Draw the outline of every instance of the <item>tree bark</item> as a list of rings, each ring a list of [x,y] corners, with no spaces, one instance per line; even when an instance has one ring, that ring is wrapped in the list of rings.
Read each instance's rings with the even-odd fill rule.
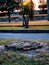
[[[10,23],[10,11],[8,9],[8,13],[9,21]]]

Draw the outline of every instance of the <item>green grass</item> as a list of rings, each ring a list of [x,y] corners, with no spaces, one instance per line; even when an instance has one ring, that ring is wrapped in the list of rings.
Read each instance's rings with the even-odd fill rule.
[[[32,41],[30,42],[37,41],[47,43],[49,43],[49,40],[28,40],[16,39],[0,39],[0,44],[8,44],[13,42],[17,42],[20,41],[18,42],[25,41],[30,41],[28,42]]]
[[[28,40],[16,39],[0,39],[0,44],[4,45],[2,44],[8,44],[14,42],[19,42],[27,41],[31,42],[29,41],[33,42],[33,40]]]
[[[37,58],[41,58],[39,57],[44,56],[45,57],[45,61],[34,60],[32,59],[28,59],[28,57],[20,55],[20,53],[18,51],[14,52],[15,51],[11,52],[13,51],[7,51],[9,52],[4,52],[0,53],[0,65],[49,65],[49,54],[45,53],[41,53],[37,54]],[[32,41],[30,42],[36,41],[45,42],[49,43],[49,40],[27,40],[15,39],[0,39],[0,44],[8,44],[12,42],[15,42],[20,41],[18,42],[25,41]],[[3,54],[2,55],[2,53],[3,53]],[[14,58],[14,59],[13,60],[13,58]]]
[[[21,41],[23,40],[17,39],[0,39],[0,44],[8,44],[14,42]]]
[[[42,26],[36,25],[38,26],[29,26],[28,28],[20,27],[16,26],[18,27],[15,26],[14,28],[14,26],[12,27],[0,27],[0,30],[49,30],[49,26]]]
[[[32,60],[30,60],[26,57],[22,56],[17,53],[13,52],[15,53],[11,52],[13,53],[9,52],[6,52],[8,53],[4,53],[3,55],[0,55],[0,64],[3,65],[49,65],[49,61],[48,60],[41,62],[43,61],[36,60],[38,61]],[[14,57],[15,57],[15,59],[11,59]]]
[[[17,63],[19,62],[10,63],[6,61],[6,63],[1,64],[4,65],[46,65],[46,63],[42,63],[38,61],[30,61],[26,62],[24,61]],[[48,63],[47,65],[49,65]]]

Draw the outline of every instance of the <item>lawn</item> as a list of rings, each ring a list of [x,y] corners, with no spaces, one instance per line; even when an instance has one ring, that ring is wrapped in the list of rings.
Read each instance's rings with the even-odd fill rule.
[[[23,27],[23,22],[22,21],[16,22],[12,22],[12,20],[9,24],[9,22],[0,22],[0,30],[49,30],[49,21],[45,20],[40,20],[38,21],[29,21],[29,22],[28,26],[29,24],[28,28]]]
[[[45,57],[45,61],[42,61],[30,59],[24,55],[24,56],[21,55],[16,51],[17,52],[13,51],[4,51],[6,52],[0,51],[0,65],[49,65],[49,54],[43,53],[38,54],[37,57],[41,57],[44,56]],[[17,42],[20,41],[18,42],[25,41],[29,41],[33,42],[34,41],[38,41],[46,43],[49,43],[49,40],[27,40],[15,39],[0,39],[0,45],[3,45],[8,44],[13,42]]]
[[[0,30],[49,30],[49,26],[48,25],[46,26],[34,25],[32,25],[27,28],[19,26],[13,26],[9,27],[11,26],[7,27],[3,27],[5,26],[1,27],[0,26]]]
[[[49,40],[28,40],[16,39],[0,39],[0,45],[3,44],[7,44],[13,42],[15,42],[20,41],[18,42],[25,41],[32,41],[30,42],[37,41],[47,43],[49,43]]]

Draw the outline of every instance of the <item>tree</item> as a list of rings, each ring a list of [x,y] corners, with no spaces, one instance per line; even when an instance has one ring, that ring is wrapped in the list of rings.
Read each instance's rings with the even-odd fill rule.
[[[18,8],[19,2],[20,1],[16,2],[15,0],[0,0],[0,10],[2,11],[6,10],[4,11],[8,11],[9,21],[10,23],[10,12],[14,10],[14,8]]]
[[[24,21],[23,21],[23,26],[25,26],[26,28],[28,28],[28,21],[29,21],[29,19],[32,20],[33,19],[33,13],[34,13],[33,10],[34,9],[34,3],[32,2],[32,0],[30,0],[29,2],[23,3],[23,9],[25,10],[23,11],[23,18],[24,18]],[[24,15],[26,15],[27,18],[25,19],[25,16]],[[30,18],[28,19],[28,18]],[[29,17],[28,17],[29,16]],[[27,20],[26,20],[27,19]]]
[[[6,4],[6,0],[0,0],[0,11],[1,11],[5,10],[6,6],[5,8]]]
[[[29,19],[30,17],[32,20],[34,12],[33,9],[34,11],[34,4],[32,0],[29,0],[31,1],[25,4],[27,5],[24,5],[24,13],[29,15]]]

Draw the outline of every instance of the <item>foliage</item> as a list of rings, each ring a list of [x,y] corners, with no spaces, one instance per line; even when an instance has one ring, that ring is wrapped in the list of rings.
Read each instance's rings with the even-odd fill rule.
[[[9,21],[10,23],[10,12],[14,10],[14,8],[18,8],[19,2],[17,2],[14,0],[0,0],[0,11],[8,11]]]
[[[30,11],[32,9],[32,12],[34,8],[34,3],[32,2],[32,5],[31,5],[30,1],[29,3],[27,3],[26,5],[23,5],[24,8],[24,12],[27,12],[29,14],[29,12],[32,13]],[[31,6],[32,6],[32,7]],[[29,11],[29,12],[28,11]]]
[[[12,10],[16,7],[18,6],[19,2],[18,3],[14,0],[0,0],[0,8],[1,12],[3,10]]]
[[[4,54],[0,56],[0,60],[1,58],[0,63],[2,65],[49,65],[49,63],[41,62],[41,61],[29,60],[24,60],[26,57],[25,58],[20,56],[19,54],[13,53],[4,53]],[[18,54],[20,58],[17,58],[17,57]],[[16,57],[15,59],[12,58]]]
[[[29,16],[29,18],[32,19],[34,14],[34,3],[33,2],[29,2],[25,5],[23,5],[24,9],[24,14],[30,15]]]

